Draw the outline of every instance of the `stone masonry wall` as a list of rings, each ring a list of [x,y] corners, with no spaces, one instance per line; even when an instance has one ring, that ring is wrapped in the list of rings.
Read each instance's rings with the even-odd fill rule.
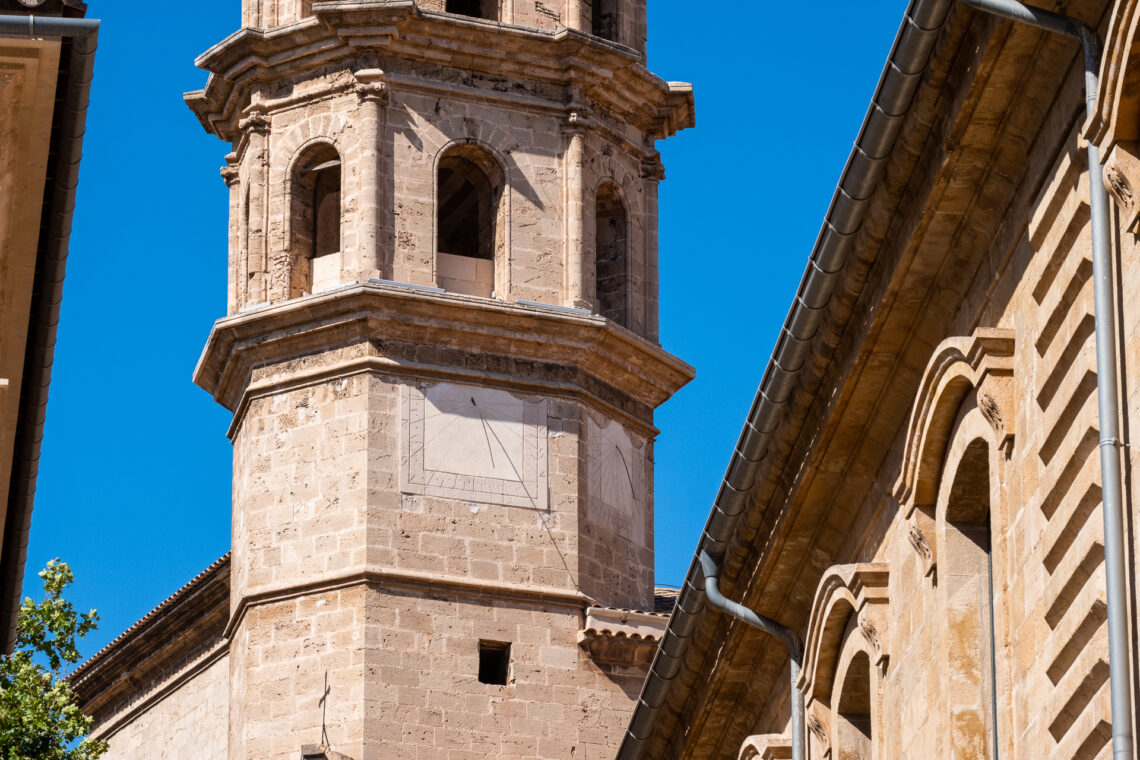
[[[379,644],[367,654],[367,760],[417,760],[428,754],[463,760],[534,758],[556,759],[609,757],[625,727],[645,673],[639,670],[626,672],[594,664],[575,642],[582,623],[580,611],[562,605],[515,601],[494,597],[457,597],[441,591],[381,588],[369,592],[369,640]],[[505,686],[480,683],[478,679],[478,641],[511,642],[509,679]]]
[[[574,306],[569,276],[581,277],[582,299],[594,303],[595,193],[600,184],[611,181],[619,188],[628,219],[626,246],[631,330],[646,336],[656,331],[656,177],[645,178],[641,160],[612,136],[589,132],[584,141],[579,217],[569,220],[570,198],[566,184],[568,137],[564,110],[497,100],[493,80],[484,87],[444,85],[444,91],[417,92],[418,86],[397,65],[389,73],[391,97],[385,106],[359,100],[350,73],[336,69],[290,83],[290,97],[313,97],[313,101],[276,108],[242,152],[231,194],[230,312],[268,301],[276,303],[301,294],[290,290],[288,266],[299,267],[291,227],[292,181],[302,157],[316,145],[331,145],[341,160],[341,283],[379,277],[426,286],[437,286],[436,247],[437,164],[442,154],[466,143],[476,144],[502,169],[506,188],[502,203],[503,227],[495,264],[495,296],[502,300],[527,300]],[[620,121],[601,111],[590,115],[622,140],[636,139]],[[378,203],[376,231],[365,227],[362,211]],[[567,258],[577,256],[582,251],[582,273],[567,270]],[[529,95],[553,101],[562,95],[540,87]],[[580,231],[570,235],[568,225],[579,225]]]
[[[224,656],[180,684],[176,689],[158,698],[117,732],[109,735],[101,731],[95,734],[109,740],[109,750],[103,757],[109,760],[136,760],[140,758],[162,758],[166,760],[195,760],[227,757],[227,713],[229,702],[229,663]],[[152,693],[147,697],[154,699],[156,695]]]
[[[553,31],[568,27],[591,33],[592,8],[599,0],[495,0],[499,22]],[[312,12],[313,0],[242,0],[242,25],[260,28],[271,28],[296,22],[310,16]],[[613,4],[619,11],[619,19],[614,41],[645,52],[645,0],[618,0]],[[426,11],[443,12],[446,8],[446,0],[417,0],[417,6]]]

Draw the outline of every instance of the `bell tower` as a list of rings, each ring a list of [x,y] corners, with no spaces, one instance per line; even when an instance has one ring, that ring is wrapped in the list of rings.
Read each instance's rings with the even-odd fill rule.
[[[228,639],[230,759],[295,758],[299,750],[361,760],[403,758],[596,758],[616,749],[645,674],[645,656],[600,645],[588,621],[611,607],[653,611],[653,412],[694,374],[657,343],[657,185],[664,175],[654,142],[694,123],[691,87],[659,80],[645,69],[645,0],[242,0],[242,28],[197,59],[210,80],[185,98],[206,129],[232,145],[221,173],[230,191],[228,313],[213,326],[194,381],[233,412],[233,516]]]

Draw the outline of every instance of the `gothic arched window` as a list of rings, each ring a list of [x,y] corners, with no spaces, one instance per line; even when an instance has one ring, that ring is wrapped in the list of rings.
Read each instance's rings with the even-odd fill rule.
[[[323,143],[312,147],[296,162],[290,190],[291,200],[291,235],[293,262],[289,296],[294,297],[309,292],[316,292],[339,283],[341,276],[341,165],[339,154],[333,146]]]
[[[599,187],[596,195],[595,218],[595,301],[597,313],[625,327],[630,327],[629,310],[629,288],[628,215],[617,186],[608,182]]]
[[[506,212],[505,208],[503,170],[487,151],[472,144],[464,144],[449,151],[439,160],[437,174],[437,279],[439,286],[449,291],[488,297],[493,295],[495,260],[505,246]]]

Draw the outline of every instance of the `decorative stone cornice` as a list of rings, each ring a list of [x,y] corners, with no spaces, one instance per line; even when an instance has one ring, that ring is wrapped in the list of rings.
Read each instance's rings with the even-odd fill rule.
[[[1120,210],[1122,226],[1131,233],[1140,232],[1140,143],[1132,142],[1118,142],[1112,149],[1104,160],[1103,173],[1105,185],[1115,200]]]
[[[931,507],[937,493],[937,481],[950,433],[950,427],[962,402],[971,391],[976,393],[979,407],[992,428],[999,448],[1012,447],[1017,409],[1012,396],[1013,359],[1015,342],[1013,330],[980,327],[972,336],[949,338],[936,348],[921,380],[907,429],[901,473],[892,490],[908,517],[919,507]]]
[[[782,734],[758,734],[747,737],[742,744],[738,754],[738,760],[789,760],[793,757],[791,740]]]
[[[362,69],[354,73],[355,84],[354,90],[361,101],[372,101],[383,105],[389,102],[389,90],[385,73],[379,69]]]
[[[469,357],[499,357],[514,363],[498,380],[509,385],[529,385],[540,391],[549,386],[563,393],[599,396],[608,388],[618,391],[613,399],[600,399],[607,404],[619,404],[618,396],[631,400],[641,408],[617,408],[618,413],[647,423],[648,414],[696,375],[691,367],[657,346],[601,317],[555,306],[525,305],[446,293],[395,283],[371,281],[224,318],[216,322],[194,374],[194,381],[234,412],[237,425],[246,394],[271,390],[276,384],[294,382],[304,373],[306,381],[368,369],[394,374],[462,378],[469,368],[473,378],[488,378],[487,370],[456,365],[458,347]],[[323,365],[311,359],[297,367],[286,362],[326,351],[331,358]],[[335,357],[333,347],[364,344],[366,350]],[[415,348],[412,354],[401,353],[405,346]]]
[[[578,644],[595,662],[633,667],[648,667],[667,628],[668,615],[631,610],[596,606],[587,608],[584,628],[578,633]]]
[[[665,178],[665,169],[659,153],[655,153],[641,161],[641,177],[644,179],[649,179],[662,182]]]
[[[266,114],[256,111],[238,120],[237,124],[238,130],[249,133],[268,134],[270,127],[270,119]]]
[[[661,139],[694,124],[692,88],[686,83],[666,82],[649,73],[638,51],[599,40],[576,30],[562,29],[556,32],[498,24],[475,23],[454,15],[418,10],[413,3],[315,3],[313,18],[271,30],[244,28],[201,55],[195,63],[212,73],[205,88],[183,96],[208,132],[234,142],[243,128],[241,114],[249,107],[258,86],[342,61],[346,67],[371,54],[379,54],[390,70],[404,63],[446,67],[446,60],[463,59],[463,69],[524,82],[577,90],[644,132]],[[561,108],[567,100],[551,95],[551,104]]]
[[[863,563],[833,566],[826,571],[821,579],[814,599],[805,642],[805,657],[797,686],[810,698],[829,691],[841,638],[851,615],[855,615],[859,630],[872,663],[885,670],[889,659],[888,565],[884,563]]]

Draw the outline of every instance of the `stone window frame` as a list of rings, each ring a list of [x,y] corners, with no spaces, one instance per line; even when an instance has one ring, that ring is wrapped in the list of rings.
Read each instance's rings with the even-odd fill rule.
[[[439,175],[442,161],[455,154],[465,154],[474,158],[473,162],[487,175],[492,185],[495,228],[493,236],[492,250],[493,276],[491,297],[500,300],[508,299],[511,246],[511,226],[512,222],[511,199],[512,178],[509,169],[510,165],[494,147],[480,140],[470,137],[450,141],[440,147],[432,161],[431,242],[432,268],[432,283],[439,284],[439,244],[440,232],[438,228],[440,195]]]
[[[844,693],[845,675],[850,672],[850,664],[862,656],[867,658],[871,736],[871,758],[882,758],[882,732],[877,728],[881,718],[881,696],[889,665],[889,569],[886,563],[859,563],[832,566],[825,572],[818,585],[808,623],[804,660],[797,686],[805,695],[805,721],[808,729],[809,757],[838,757],[837,748],[842,749],[841,726],[837,710],[839,697]]]
[[[603,192],[611,193],[621,208],[624,218],[624,250],[622,254],[622,265],[624,269],[624,281],[621,287],[622,302],[620,312],[621,318],[612,321],[632,330],[633,314],[633,283],[634,279],[633,252],[633,222],[630,204],[621,185],[615,178],[608,176],[598,181],[593,194],[593,221],[594,225],[593,246],[594,281],[593,300],[595,313],[605,315],[598,286],[600,279],[598,262],[599,198]],[[605,310],[612,312],[613,308]]]
[[[305,167],[314,154],[336,155],[335,159],[327,158],[317,161],[316,165],[325,164],[335,160],[339,169],[339,203],[340,207],[338,239],[340,250],[332,253],[339,259],[343,259],[345,246],[345,166],[343,152],[333,139],[316,137],[299,146],[290,158],[286,173],[287,178],[284,199],[284,237],[286,241],[287,262],[274,262],[271,286],[279,298],[294,298],[314,292],[315,276],[316,240],[310,241],[310,248],[306,250],[298,245],[299,233],[296,227],[299,216],[299,207],[306,202],[298,188],[305,179],[304,174],[312,167]],[[314,208],[310,212],[315,216],[318,210]],[[311,222],[315,226],[315,217]],[[306,188],[304,192],[312,192]]]
[[[892,491],[906,519],[907,540],[919,558],[925,576],[930,582],[943,621],[954,611],[951,584],[938,584],[939,562],[943,563],[943,575],[952,572],[955,528],[947,518],[951,495],[960,478],[971,473],[961,471],[971,449],[982,443],[986,448],[989,537],[988,561],[991,568],[1002,567],[1004,549],[995,538],[1003,535],[1002,525],[1010,513],[1005,493],[1006,471],[1014,450],[1018,408],[1014,401],[1014,370],[1015,332],[1001,328],[978,328],[972,335],[947,338],[935,348],[924,372],[908,424],[900,473]],[[1002,693],[1002,672],[982,679],[981,720],[985,727],[985,751],[989,753],[995,730],[998,736],[1009,736],[1008,711],[998,711],[996,693]],[[1000,585],[998,569],[990,570],[989,605],[979,605],[980,635],[988,625],[994,637],[993,650],[982,640],[990,660],[982,664],[993,673],[997,647],[1008,639],[1008,618],[993,595],[993,588]],[[947,745],[962,732],[955,731],[947,714],[941,731]],[[938,648],[947,658],[942,667],[952,669],[951,640],[943,638]],[[941,638],[949,635],[946,625],[940,631]]]

